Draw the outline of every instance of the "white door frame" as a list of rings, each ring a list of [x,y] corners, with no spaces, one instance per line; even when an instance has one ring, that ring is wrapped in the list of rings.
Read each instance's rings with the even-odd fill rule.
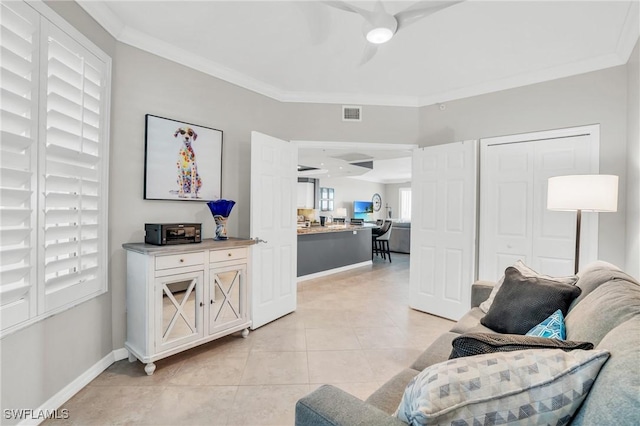
[[[412,151],[420,146],[417,144],[406,144],[386,143],[364,142],[349,142],[327,141],[295,140],[290,141],[294,142],[298,145],[299,149],[318,148],[332,149],[353,150],[365,150],[369,149],[373,150],[390,151]]]

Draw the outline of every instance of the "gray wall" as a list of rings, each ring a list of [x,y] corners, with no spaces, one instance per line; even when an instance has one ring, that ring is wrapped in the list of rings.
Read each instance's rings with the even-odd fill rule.
[[[400,217],[400,212],[399,189],[402,188],[411,188],[411,182],[409,181],[405,183],[393,184],[385,184],[385,190],[386,198],[383,202],[383,204],[388,203],[392,213],[392,218],[397,219]]]
[[[240,236],[249,236],[249,178],[250,130],[256,130],[286,139],[400,143],[419,143],[423,146],[460,140],[596,123],[601,123],[601,171],[620,174],[622,179],[620,213],[602,215],[600,256],[617,264],[624,264],[625,193],[627,109],[637,107],[637,97],[627,99],[627,66],[448,103],[444,112],[434,106],[421,108],[364,107],[362,123],[342,123],[340,105],[327,105],[280,103],[233,85],[115,41],[73,2],[50,2],[52,8],[113,57],[113,72],[109,219],[110,271],[109,293],[2,339],[2,408],[36,408],[114,349],[122,348],[125,338],[125,258],[122,243],[143,240],[143,223],[155,221],[197,221],[203,223],[205,238],[213,235],[213,219],[202,203],[143,201],[144,115],[149,113],[224,130],[223,196],[238,201],[229,221],[230,234]],[[628,149],[637,149],[637,139]],[[637,61],[629,68],[637,70]]]
[[[282,103],[279,111],[282,115],[283,127],[287,137],[294,140],[386,143],[409,144],[416,144],[419,137],[419,120],[420,116],[418,108],[378,106],[370,106],[366,105],[362,107],[362,122],[343,122],[341,117],[342,111],[342,105],[299,103]]]
[[[600,173],[613,174],[620,176],[618,213],[601,213],[599,220],[599,258],[624,267],[625,263],[626,179],[627,129],[627,66],[620,66],[604,70],[450,102],[445,103],[446,108],[442,111],[435,105],[422,108],[420,124],[420,146],[426,146],[450,142],[593,124],[600,124]]]
[[[335,194],[334,211],[330,212],[319,212],[320,215],[328,215],[337,216],[336,209],[343,207],[347,209],[347,218],[353,217],[353,201],[371,201],[374,193],[380,193],[384,207],[385,197],[384,190],[385,186],[382,184],[344,177],[339,178],[320,178],[320,186],[334,188]],[[374,212],[372,216],[372,220],[384,218],[384,208],[381,208],[379,212]]]
[[[417,143],[418,115],[416,109],[381,107],[366,108],[362,123],[342,123],[340,105],[288,104],[279,102],[127,45],[118,43],[114,60],[115,66],[113,85],[113,130],[111,149],[112,172],[110,182],[113,196],[110,200],[111,237],[113,304],[113,348],[123,347],[126,327],[125,304],[125,254],[121,244],[144,240],[144,222],[194,221],[203,223],[204,238],[212,238],[214,221],[206,205],[199,203],[143,200],[144,128],[144,115],[148,113],[224,130],[223,165],[223,197],[238,201],[229,219],[229,235],[249,237],[250,131],[255,130],[288,140],[338,140],[360,142]]]
[[[114,348],[112,337],[111,291],[105,294],[7,336],[0,341],[1,399],[1,409],[37,408],[111,352]],[[92,41],[113,57],[116,49],[116,41],[100,27],[73,2],[53,2],[47,4],[77,28]],[[17,422],[3,419],[1,424],[11,424]],[[112,132],[116,125],[112,123]],[[109,197],[115,198],[112,192]]]
[[[202,222],[204,238],[213,238],[214,222],[206,204],[197,202],[143,200],[144,153],[145,149],[144,120],[147,113],[223,130],[223,181],[222,197],[237,201],[228,223],[231,236],[249,237],[250,131],[255,130],[283,138],[278,102],[124,44],[119,43],[116,51],[113,87],[113,99],[114,113],[111,120],[116,124],[112,136],[111,154],[112,170],[110,183],[113,196],[110,201],[111,266],[111,281],[113,290],[113,348],[123,347],[126,327],[125,302],[125,253],[121,246],[127,242],[138,242],[144,240],[144,222]]]
[[[640,42],[637,42],[627,66],[628,95],[627,104],[628,127],[627,164],[627,209],[626,228],[627,244],[626,271],[636,278],[640,280],[640,65]]]

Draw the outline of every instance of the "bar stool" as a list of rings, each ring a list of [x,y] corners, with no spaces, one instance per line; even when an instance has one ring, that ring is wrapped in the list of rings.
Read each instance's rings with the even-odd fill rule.
[[[381,255],[386,261],[387,255],[391,264],[391,256],[389,246],[389,241],[393,225],[392,220],[385,220],[379,235],[372,235],[372,259],[374,254]]]

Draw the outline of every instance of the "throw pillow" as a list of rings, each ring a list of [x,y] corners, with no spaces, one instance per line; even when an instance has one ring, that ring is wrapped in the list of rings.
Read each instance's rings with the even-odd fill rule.
[[[499,352],[507,352],[530,349],[561,349],[564,351],[569,351],[577,349],[588,350],[593,349],[593,344],[588,342],[579,342],[559,340],[533,336],[526,336],[511,334],[475,333],[467,333],[453,339],[452,344],[452,350],[449,359]]]
[[[529,277],[540,277],[561,283],[573,285],[577,283],[578,277],[577,275],[562,277],[553,277],[540,274],[523,263],[522,260],[518,260],[513,266],[520,271],[522,275]],[[497,282],[492,290],[488,299],[480,304],[479,307],[484,313],[488,312],[496,295],[503,283],[505,278],[504,274]]]
[[[535,349],[512,352],[503,352],[449,360],[429,367],[416,376],[407,386],[395,415],[401,420],[412,425],[449,424],[453,425],[496,424],[518,421],[522,424],[568,424],[593,385],[599,371],[609,356],[609,352],[602,350],[588,351],[578,350],[567,352],[557,349]]]
[[[479,320],[481,324],[499,333],[523,335],[558,309],[565,315],[572,301],[581,294],[580,287],[549,280],[541,277],[524,277],[516,268],[508,267],[505,271],[505,280],[497,294],[491,307],[485,316]]]
[[[527,336],[536,336],[546,338],[564,340],[566,339],[566,330],[564,317],[561,311],[557,310],[549,317],[526,333]]]

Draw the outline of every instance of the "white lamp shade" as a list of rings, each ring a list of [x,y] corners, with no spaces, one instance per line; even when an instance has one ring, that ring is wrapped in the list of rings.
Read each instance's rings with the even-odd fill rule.
[[[338,217],[345,217],[347,216],[347,212],[346,208],[338,208],[336,211],[337,218]]]
[[[600,212],[617,212],[618,188],[618,176],[612,175],[569,175],[549,178],[548,182],[547,207],[550,210],[557,210],[574,211],[578,210]]]

